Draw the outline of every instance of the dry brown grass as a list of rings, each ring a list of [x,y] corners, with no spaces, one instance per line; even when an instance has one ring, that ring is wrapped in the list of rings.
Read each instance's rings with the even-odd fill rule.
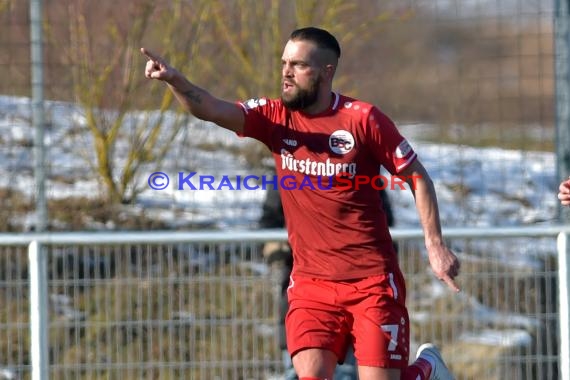
[[[487,247],[481,248],[481,244],[465,246],[462,250],[461,261],[461,275],[457,278],[463,292],[456,294],[440,289],[443,285],[436,281],[428,269],[426,259],[422,259],[412,241],[402,245],[401,264],[407,274],[408,303],[411,319],[411,341],[419,344],[429,340],[441,346],[443,355],[451,364],[451,369],[460,379],[507,379],[542,378],[547,373],[556,372],[555,366],[540,357],[556,354],[557,334],[555,319],[556,282],[555,275],[556,262],[554,255],[535,261],[533,265],[517,265],[504,258],[500,259],[495,256],[501,246],[504,251],[507,244],[499,245],[489,240]],[[513,330],[528,335],[528,344],[517,345],[513,341],[510,346],[500,333],[511,336]],[[466,339],[462,334],[478,336],[484,330],[491,331],[490,336],[496,339],[487,341]],[[512,252],[501,252],[507,256],[515,255],[520,244],[513,243]],[[523,317],[517,321],[513,321],[514,316]]]
[[[247,374],[245,378],[262,378],[255,374],[262,370],[260,365],[252,365],[252,361],[279,360],[280,355],[272,338],[258,334],[256,330],[260,321],[250,322],[253,315],[260,316],[259,310],[265,305],[273,305],[273,293],[265,280],[234,265],[223,265],[213,272],[190,276],[180,272],[175,278],[172,268],[185,268],[175,255],[170,257],[170,266],[162,264],[160,272],[154,269],[153,276],[135,275],[131,256],[116,253],[117,272],[112,277],[90,276],[84,280],[98,280],[98,285],[79,288],[69,280],[69,286],[50,287],[49,293],[69,294],[72,300],[72,307],[85,313],[86,321],[71,321],[51,311],[50,316],[50,354],[55,378],[94,379],[119,379],[132,380],[144,378],[171,379],[227,378],[238,379]],[[20,330],[3,328],[0,343],[0,363],[29,364],[29,335]],[[4,291],[0,291],[3,310],[0,314],[0,324],[28,323],[28,310],[21,306],[27,302],[27,297],[3,297]],[[192,315],[191,319],[177,319],[174,314],[178,311],[184,311]],[[269,308],[263,317],[267,323],[274,321],[273,309]],[[143,270],[150,270],[151,263],[147,262],[137,267]],[[166,251],[158,248],[152,255],[167,255]],[[158,364],[169,364],[180,367],[173,369]],[[142,363],[148,364],[149,369],[140,368]],[[63,278],[52,273],[56,281]],[[226,365],[235,360],[236,365]]]

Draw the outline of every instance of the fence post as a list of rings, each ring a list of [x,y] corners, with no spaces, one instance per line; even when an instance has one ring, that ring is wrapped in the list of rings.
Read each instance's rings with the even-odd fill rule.
[[[45,170],[46,165],[45,158],[45,145],[44,140],[45,118],[43,87],[44,86],[43,75],[43,45],[42,22],[43,18],[42,11],[42,0],[32,0],[29,7],[30,15],[31,60],[32,98],[32,118],[35,131],[34,142],[34,168],[35,182],[36,220],[35,227],[37,232],[41,232],[47,227],[47,204],[45,190],[45,179],[46,175]]]
[[[569,306],[570,300],[569,285],[570,287],[569,259],[570,255],[568,243],[568,234],[562,231],[558,236],[557,242],[559,283],[559,312],[560,346],[559,356],[560,360],[560,380],[570,380],[570,319],[569,315],[570,311]]]
[[[42,245],[37,241],[32,241],[28,247],[30,294],[30,321],[31,343],[30,351],[31,355],[32,373],[32,380],[48,380],[49,362],[48,327],[48,321],[49,315],[47,297],[48,299],[47,278],[47,259],[46,255],[42,253]]]
[[[570,67],[570,0],[555,0],[554,23],[555,59],[554,65],[555,75],[556,135],[557,173],[556,182],[566,178],[570,175]],[[570,221],[570,211],[563,207],[558,202],[558,218],[560,222],[566,222]]]

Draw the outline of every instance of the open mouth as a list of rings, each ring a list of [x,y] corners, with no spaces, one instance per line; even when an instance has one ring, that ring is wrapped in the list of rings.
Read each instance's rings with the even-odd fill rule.
[[[285,82],[283,82],[283,86],[282,87],[284,91],[286,91],[294,87],[295,86],[291,83]]]

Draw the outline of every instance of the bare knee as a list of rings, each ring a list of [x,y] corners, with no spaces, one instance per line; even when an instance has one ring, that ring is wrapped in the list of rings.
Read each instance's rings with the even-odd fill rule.
[[[337,356],[332,351],[321,349],[311,348],[300,351],[293,356],[292,360],[296,373],[299,378],[308,377],[323,379],[323,380],[328,379],[329,380],[333,378],[334,371],[338,360]]]

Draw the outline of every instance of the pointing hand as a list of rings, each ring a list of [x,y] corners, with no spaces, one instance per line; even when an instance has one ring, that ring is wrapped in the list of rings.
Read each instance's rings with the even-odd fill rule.
[[[141,48],[141,53],[145,55],[148,59],[145,69],[145,74],[146,78],[153,79],[165,81],[170,81],[176,75],[176,70],[169,65],[163,58],[155,54],[144,48]]]

